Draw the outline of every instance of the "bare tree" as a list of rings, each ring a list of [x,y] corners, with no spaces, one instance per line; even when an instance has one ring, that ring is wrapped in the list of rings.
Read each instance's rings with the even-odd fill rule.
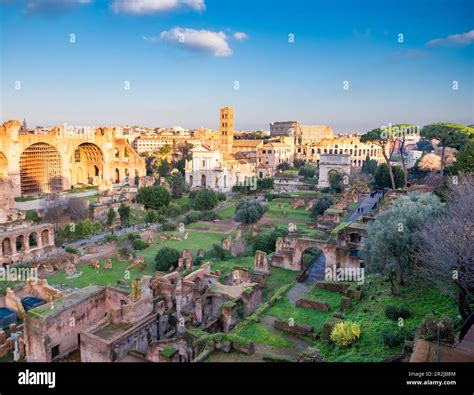
[[[419,261],[419,268],[422,273],[439,285],[448,293],[456,296],[459,312],[462,318],[466,319],[471,312],[470,301],[474,293],[474,226],[473,222],[474,214],[474,177],[470,175],[463,175],[458,178],[451,178],[449,184],[450,189],[447,195],[447,201],[442,215],[428,223],[420,232],[422,242],[419,247],[417,253]]]
[[[69,199],[67,207],[67,212],[70,216],[73,221],[77,221],[82,220],[87,218],[88,214],[88,205],[86,201],[80,198],[74,197],[73,197]]]

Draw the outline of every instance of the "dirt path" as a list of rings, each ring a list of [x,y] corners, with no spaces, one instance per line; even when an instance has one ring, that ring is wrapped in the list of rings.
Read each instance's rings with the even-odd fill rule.
[[[111,243],[113,244],[109,244],[98,246],[97,249],[97,253],[87,254],[80,257],[80,263],[87,263],[93,261],[91,260],[100,259],[104,259],[113,258],[117,253],[117,247],[115,243]]]

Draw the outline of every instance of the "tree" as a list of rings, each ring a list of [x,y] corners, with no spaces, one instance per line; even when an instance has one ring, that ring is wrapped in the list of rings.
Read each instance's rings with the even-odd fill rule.
[[[67,211],[73,221],[77,221],[82,220],[87,218],[88,214],[88,205],[86,201],[80,198],[73,197],[69,199],[67,206]]]
[[[312,209],[311,216],[315,219],[316,219],[318,215],[322,215],[325,211],[327,209],[333,204],[333,202],[331,198],[326,196],[323,196],[314,203]]]
[[[263,215],[265,211],[265,207],[261,203],[256,200],[241,200],[236,207],[235,216],[235,221],[243,223],[248,224],[257,222]]]
[[[342,177],[340,173],[336,171],[331,171],[329,174],[329,182],[330,186],[335,193],[341,193],[344,189],[342,181]]]
[[[458,177],[456,185],[453,178],[449,184],[449,190],[447,194],[447,202],[440,216],[432,219],[426,224],[420,232],[420,243],[417,249],[418,267],[422,275],[427,277],[439,285],[441,289],[456,298],[460,315],[465,320],[473,310],[474,282],[474,244],[473,240],[474,228],[472,218],[474,218],[474,178],[471,174]],[[449,286],[454,283],[455,289]]]
[[[468,144],[464,145],[461,150],[456,153],[456,161],[452,169],[452,174],[458,174],[462,172],[474,172],[474,140],[470,140]]]
[[[420,241],[418,232],[429,218],[436,216],[440,213],[442,205],[438,198],[431,193],[423,194],[413,193],[396,199],[388,209],[379,213],[375,219],[368,226],[368,235],[363,248],[362,254],[367,264],[368,271],[387,275],[391,285],[391,293],[395,294],[395,281],[398,276],[400,285],[404,285],[405,273],[413,268],[414,252]]]
[[[183,157],[183,159],[180,159],[174,163],[174,168],[178,170],[182,175],[184,177],[185,175],[185,171],[186,161]]]
[[[304,177],[305,178],[311,178],[315,176],[316,174],[316,166],[313,164],[309,163],[302,166],[300,167],[298,173],[299,175]]]
[[[205,211],[214,209],[218,204],[219,201],[216,192],[208,188],[204,188],[197,191],[192,191],[189,196],[191,208],[195,209],[193,210]]]
[[[114,209],[113,208],[109,208],[107,215],[107,224],[110,228],[111,227],[116,217],[116,213]]]
[[[370,159],[369,155],[367,155],[366,158],[363,163],[361,171],[366,174],[373,175],[374,175],[377,168],[378,164],[376,160]]]
[[[405,147],[406,139],[408,135],[412,134],[412,132],[417,132],[417,128],[415,125],[407,124],[398,124],[394,125],[390,128],[391,132],[394,136],[398,146],[398,152],[400,156],[401,160],[404,177],[403,187],[407,187],[408,174],[406,166],[405,153]]]
[[[160,176],[162,177],[166,177],[169,173],[170,169],[170,165],[167,159],[162,159],[159,164],[157,169]]]
[[[444,174],[445,162],[445,149],[449,147],[458,149],[468,142],[470,136],[474,135],[474,128],[462,125],[450,123],[436,123],[424,126],[421,132],[422,137],[429,140],[437,140],[438,144],[441,148],[441,163],[440,168],[441,174]]]
[[[396,189],[395,181],[390,160],[393,154],[395,147],[395,140],[393,135],[385,128],[378,128],[370,131],[361,136],[360,141],[362,143],[371,143],[380,147],[385,161],[387,166],[390,182],[392,189]]]
[[[402,168],[399,166],[392,166],[392,176],[390,176],[387,165],[385,163],[381,163],[377,168],[375,175],[375,185],[380,188],[392,187],[395,186],[395,188],[401,188],[404,183],[404,174]],[[394,185],[392,182],[391,177],[393,177]]]
[[[179,258],[180,258],[180,254],[178,250],[168,247],[162,247],[157,253],[155,257],[156,269],[158,271],[168,271],[172,267],[177,267]]]
[[[171,185],[171,196],[175,199],[181,198],[183,195],[185,188],[185,182],[184,178],[182,174],[178,172],[176,172],[172,174],[170,183]]]
[[[150,186],[146,187],[139,188],[136,199],[138,203],[144,204],[146,208],[158,209],[169,204],[171,200],[171,196],[164,186]]]
[[[420,170],[425,171],[429,171],[431,172],[436,170],[440,170],[441,164],[441,160],[440,156],[437,155],[432,153],[428,153],[421,158],[417,165]]]
[[[286,170],[290,170],[291,168],[291,164],[287,162],[284,162],[277,165],[277,170],[281,172]]]
[[[418,150],[424,152],[428,153],[432,151],[433,150],[433,146],[430,140],[428,140],[421,138],[416,144]]]
[[[122,204],[121,204],[118,209],[118,212],[120,217],[121,225],[126,227],[129,226],[130,221],[131,211],[130,206]]]

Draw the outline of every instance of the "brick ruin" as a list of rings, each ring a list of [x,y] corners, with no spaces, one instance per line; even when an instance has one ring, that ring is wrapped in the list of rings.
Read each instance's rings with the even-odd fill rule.
[[[28,262],[39,259],[43,255],[54,250],[54,230],[52,224],[34,224],[30,221],[26,221],[24,213],[14,208],[14,188],[12,180],[0,180],[0,264],[4,266]]]

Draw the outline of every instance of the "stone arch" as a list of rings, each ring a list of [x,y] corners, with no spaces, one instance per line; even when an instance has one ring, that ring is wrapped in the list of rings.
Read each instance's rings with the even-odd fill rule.
[[[114,181],[115,183],[119,183],[120,181],[120,172],[118,168],[116,168],[115,171],[115,176]]]
[[[3,256],[7,256],[12,255],[12,249],[11,242],[9,238],[5,238],[2,242],[2,246]]]
[[[82,179],[76,178],[76,183],[85,183],[94,184],[94,177],[103,177],[104,155],[101,149],[96,144],[87,142],[79,145],[75,151],[74,163],[76,168],[82,168]],[[78,174],[76,171],[76,177]]]
[[[206,178],[205,174],[202,174],[201,179],[201,185],[202,187],[206,187]]]
[[[218,189],[219,185],[219,178],[217,177],[215,177],[215,188]]]
[[[28,244],[30,248],[33,247],[37,247],[38,245],[38,236],[36,232],[33,232],[29,234],[28,239]]]
[[[8,161],[4,153],[2,152],[0,152],[0,180],[8,177]]]
[[[192,187],[193,183],[193,175],[190,175],[189,178],[189,183]]]
[[[114,152],[114,156],[117,160],[120,156],[120,152],[118,148],[116,147],[115,146]]]
[[[25,239],[23,235],[18,235],[15,241],[16,245],[16,250],[17,252],[24,251],[25,249]]]
[[[125,158],[129,158],[129,151],[127,147],[124,147],[123,156]]]
[[[41,237],[42,245],[44,246],[49,245],[49,231],[48,229],[44,229],[41,233]]]
[[[33,194],[43,192],[61,191],[63,188],[62,165],[62,159],[60,154],[56,148],[49,144],[42,142],[29,145],[22,153],[20,157],[20,171],[21,191],[22,195]]]

